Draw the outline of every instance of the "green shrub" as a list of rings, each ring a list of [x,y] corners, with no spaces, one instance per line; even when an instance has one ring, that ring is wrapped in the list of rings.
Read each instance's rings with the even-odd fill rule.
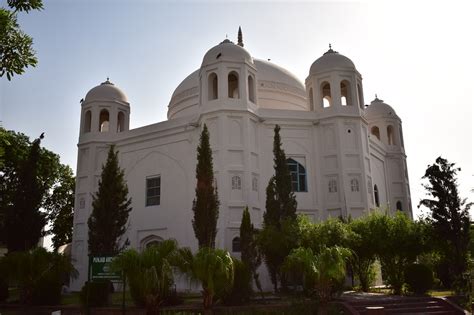
[[[423,264],[412,264],[407,266],[405,270],[405,282],[407,283],[409,291],[419,295],[424,294],[430,289],[433,285],[434,280],[433,273],[429,267]]]
[[[223,303],[227,305],[238,305],[248,301],[252,294],[252,275],[250,270],[246,264],[241,261],[237,259],[233,259],[234,267],[234,280],[232,288],[229,289],[223,294],[222,299]]]
[[[82,305],[85,306],[99,307],[108,305],[110,300],[110,288],[111,284],[110,281],[104,281],[102,282],[86,282],[81,290],[80,295],[80,300]]]

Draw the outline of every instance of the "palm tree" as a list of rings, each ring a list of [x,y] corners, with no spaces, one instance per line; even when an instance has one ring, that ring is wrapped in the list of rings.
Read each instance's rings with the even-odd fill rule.
[[[147,314],[158,314],[160,305],[162,305],[168,296],[171,288],[174,282],[173,271],[173,266],[176,266],[182,260],[179,258],[180,252],[177,241],[170,239],[148,247],[140,253],[133,249],[126,250],[114,259],[112,267],[116,270],[124,272],[129,284],[131,296],[137,306],[146,306],[147,310]]]
[[[208,309],[213,305],[215,296],[220,294],[230,287],[232,287],[234,271],[233,261],[230,255],[227,251],[220,249],[215,249],[203,247],[193,256],[189,249],[182,249],[180,257],[183,259],[179,268],[192,279],[200,282],[202,286],[203,302],[203,308]]]
[[[287,271],[302,275],[304,284],[312,290],[321,304],[321,313],[325,315],[327,303],[331,300],[331,291],[337,283],[343,280],[345,276],[346,260],[350,255],[350,251],[345,248],[336,246],[334,247],[323,247],[319,253],[313,253],[312,249],[300,247],[296,249],[286,258],[283,269]]]

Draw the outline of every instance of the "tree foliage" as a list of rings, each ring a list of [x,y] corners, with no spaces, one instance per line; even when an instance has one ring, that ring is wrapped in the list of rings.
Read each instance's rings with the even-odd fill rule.
[[[261,255],[258,250],[257,239],[257,231],[251,222],[250,215],[247,206],[243,212],[240,229],[240,235],[241,257],[242,261],[247,267],[249,269],[252,276],[258,289],[262,292],[261,284],[259,279],[259,275],[257,272],[258,267],[261,265]]]
[[[141,252],[131,249],[125,251],[119,254],[114,260],[111,267],[116,270],[124,272],[130,288],[130,292],[135,304],[140,307],[146,306],[148,314],[158,314],[159,307],[165,303],[170,294],[171,288],[174,283],[173,266],[179,266],[181,259],[177,241],[169,239],[148,247]]]
[[[35,56],[35,52],[32,47],[33,42],[32,38],[21,30],[17,20],[17,12],[24,12],[28,13],[31,10],[41,10],[43,5],[41,0],[7,0],[8,8],[0,8],[0,77],[6,76],[9,81],[16,74],[22,74],[28,66],[36,67],[37,59]]]
[[[456,168],[455,163],[450,163],[445,159],[438,157],[434,164],[428,166],[423,178],[429,182],[423,186],[431,197],[421,200],[419,206],[424,206],[430,209],[427,221],[433,226],[433,230],[436,240],[436,247],[442,255],[449,274],[458,279],[467,268],[467,256],[470,238],[470,234],[469,209],[473,203],[466,203],[466,199],[462,200],[459,195],[456,176],[460,168]]]
[[[131,198],[128,198],[128,188],[125,181],[123,170],[119,168],[118,159],[118,152],[115,152],[114,146],[110,146],[107,159],[105,164],[102,168],[102,172],[98,190],[93,197],[92,212],[88,220],[89,234],[88,242],[89,248],[89,253],[93,255],[112,254],[117,254],[123,247],[125,243],[121,239],[126,231],[129,213],[132,209],[131,206]]]
[[[266,190],[266,210],[264,214],[264,220],[263,229],[259,236],[259,244],[273,284],[276,292],[278,288],[278,280],[285,287],[285,278],[280,269],[283,263],[285,258],[296,245],[295,235],[291,232],[297,229],[296,216],[296,212],[297,204],[295,195],[292,190],[290,173],[287,165],[285,153],[283,149],[279,132],[281,128],[276,124],[274,131],[274,137],[273,146],[275,175],[270,180]]]
[[[227,251],[220,249],[215,249],[206,247],[202,247],[194,256],[188,248],[181,249],[181,256],[183,260],[179,267],[181,271],[187,274],[192,279],[200,282],[202,286],[203,302],[203,306],[206,310],[213,305],[215,296],[221,296],[227,291],[232,288],[233,283],[234,269],[233,259]]]
[[[212,155],[209,140],[209,134],[207,126],[204,124],[200,139],[200,143],[197,149],[197,156],[196,177],[197,181],[196,188],[196,196],[193,202],[193,207],[194,217],[192,223],[195,234],[200,248],[205,247],[215,248],[215,239],[217,232],[217,222],[219,214],[219,203],[217,189],[214,182],[214,177]]]
[[[29,235],[35,231],[23,224],[23,217],[29,214],[36,216],[43,228],[45,221],[53,222],[53,230],[40,234],[53,233],[53,241],[58,239],[58,247],[63,239],[67,243],[67,239],[60,235],[70,235],[72,231],[72,216],[74,195],[74,178],[69,167],[60,163],[58,155],[41,147],[38,139],[35,148],[26,135],[7,130],[0,127],[0,151],[3,155],[0,165],[0,215],[0,241],[6,244],[10,242],[9,249],[14,250],[20,250],[27,249],[24,245]],[[57,211],[67,204],[69,205],[69,220],[63,220],[66,211]],[[27,191],[32,189],[39,195],[34,198],[26,198]],[[25,212],[25,204],[32,206],[35,210]],[[11,234],[7,243],[8,227],[12,229]],[[33,214],[39,211],[39,215]],[[36,239],[34,245],[38,244]]]

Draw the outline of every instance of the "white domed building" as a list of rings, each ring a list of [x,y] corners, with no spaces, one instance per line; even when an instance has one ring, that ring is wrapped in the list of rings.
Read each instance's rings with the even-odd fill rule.
[[[412,217],[410,193],[401,121],[392,107],[377,98],[368,106],[364,105],[362,77],[350,59],[330,49],[311,65],[305,84],[288,71],[270,62],[254,58],[242,45],[225,40],[205,53],[200,69],[186,77],[172,94],[168,109],[168,120],[130,130],[129,122],[131,105],[124,92],[108,80],[89,91],[82,103],[78,156],[72,256],[80,277],[72,283],[72,290],[80,290],[87,277],[88,259],[87,234],[87,220],[92,210],[92,196],[97,190],[102,167],[107,155],[109,145],[114,143],[119,153],[120,165],[124,169],[133,208],[129,220],[130,224],[124,239],[128,238],[131,247],[141,250],[151,243],[170,238],[176,239],[180,245],[198,249],[192,226],[192,203],[195,196],[195,184],[196,150],[203,124],[208,126],[213,154],[214,170],[219,193],[220,205],[216,246],[226,249],[238,257],[239,229],[243,209],[248,205],[252,221],[257,227],[261,227],[265,205],[265,191],[270,177],[274,174],[272,145],[275,125],[280,124],[283,147],[286,153],[298,204],[298,213],[306,215],[314,221],[324,220],[330,217],[361,217],[378,207],[392,212],[403,211]],[[270,288],[268,278],[265,285]]]

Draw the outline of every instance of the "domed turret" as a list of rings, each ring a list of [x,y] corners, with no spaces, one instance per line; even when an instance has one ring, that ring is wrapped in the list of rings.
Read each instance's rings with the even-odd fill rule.
[[[345,56],[332,49],[331,45],[329,45],[329,50],[326,52],[311,65],[308,78],[306,80],[306,88],[308,95],[309,106],[312,110],[319,111],[325,110],[325,113],[330,114],[330,113],[339,114],[343,113],[361,115],[363,108],[363,102],[362,79],[353,62]]]
[[[395,146],[399,148],[403,146],[403,140],[401,128],[401,121],[392,107],[376,96],[375,98],[366,109],[364,115],[369,124],[371,137],[391,147]]]
[[[130,108],[127,97],[123,91],[117,87],[107,78],[107,80],[89,91],[82,102],[80,138],[86,140],[95,135],[100,135],[100,138],[128,130],[129,130],[129,124]]]
[[[107,80],[99,85],[91,89],[86,95],[84,102],[101,101],[107,100],[124,102],[128,104],[128,99],[124,92],[116,86],[107,78]]]

